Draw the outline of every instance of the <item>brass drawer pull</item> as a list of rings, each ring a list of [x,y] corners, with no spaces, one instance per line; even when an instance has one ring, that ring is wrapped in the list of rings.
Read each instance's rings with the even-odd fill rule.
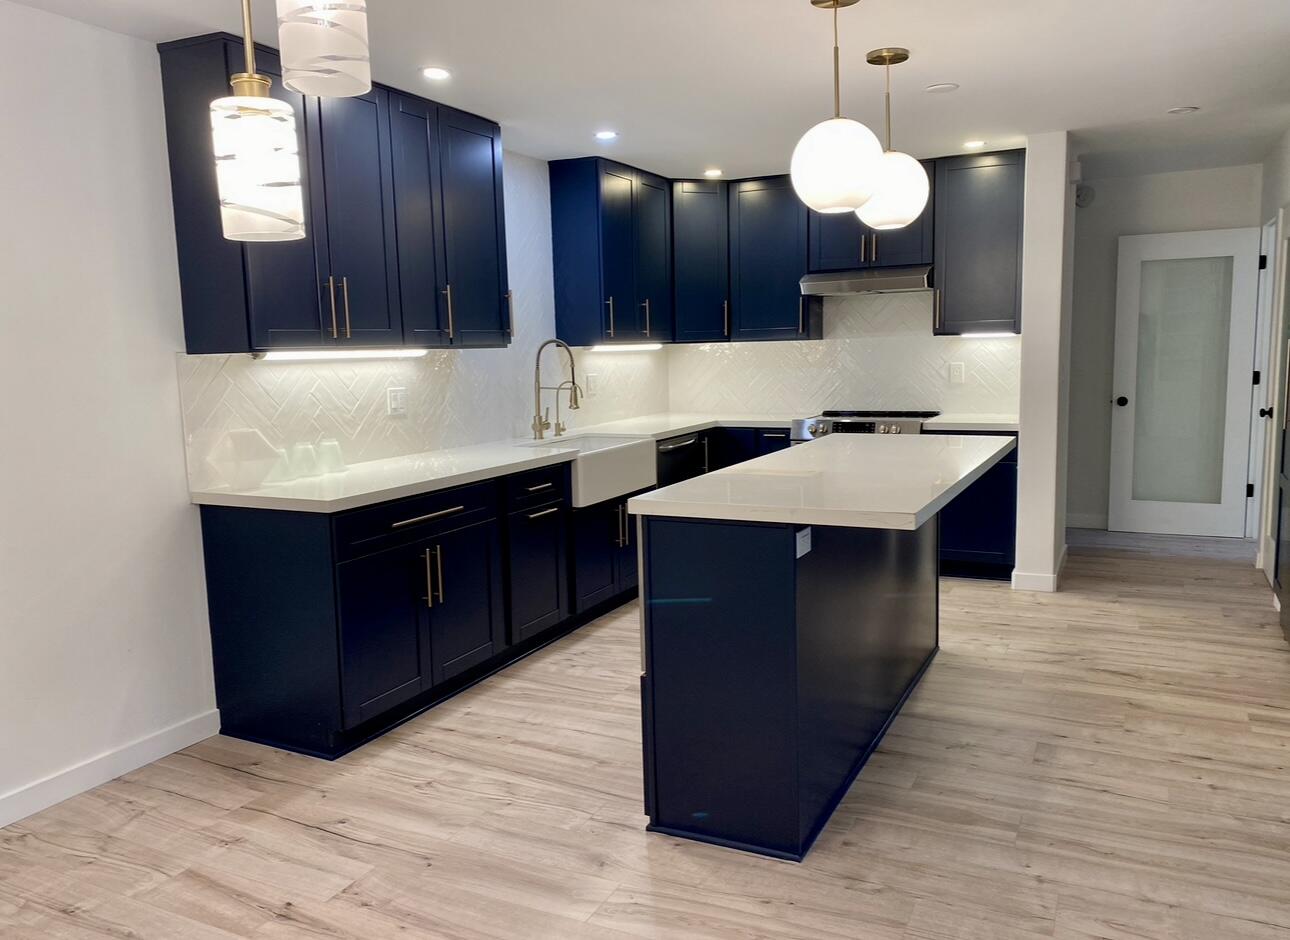
[[[534,520],[560,511],[561,507],[555,506],[539,512],[527,515],[528,520]]]
[[[513,290],[506,291],[507,309],[507,323],[506,332],[508,337],[513,337],[514,321],[514,294]]]
[[[763,437],[768,438],[781,439],[787,437],[787,434],[783,433],[763,433]]]
[[[866,260],[866,246],[867,236],[862,233],[860,240],[860,261],[863,262]]]
[[[549,482],[544,483],[532,486],[526,487],[526,491],[530,493],[542,491],[553,487],[555,483]]]
[[[431,564],[431,550],[427,548],[423,554],[425,566],[425,577],[427,594],[425,598],[428,608],[433,608],[434,604],[433,579]]]
[[[391,524],[390,529],[397,529],[443,517],[464,511],[465,506],[461,505],[397,522]]]
[[[799,327],[798,331],[799,335],[805,332],[805,309],[804,311],[805,300],[805,296],[799,296]]]
[[[645,335],[648,337],[651,333],[651,308],[650,301],[648,298],[642,305],[645,312]]]
[[[444,603],[445,598],[444,589],[443,562],[443,551],[441,546],[436,544],[435,549],[436,565],[436,569],[438,584],[437,590],[438,594],[438,600],[440,604]]]
[[[725,300],[723,303],[723,317],[724,335],[728,337],[730,334],[730,320],[729,301]]]
[[[609,315],[609,324],[607,334],[611,339],[615,334],[615,323],[614,325],[615,315],[614,300],[612,296],[605,302],[607,303]]]
[[[877,233],[874,233],[871,240],[871,253],[870,260],[876,263],[877,257],[877,253],[878,237]]]
[[[658,447],[658,453],[667,453],[681,448],[690,446],[697,442],[698,438],[697,436],[688,440],[664,446]]]
[[[352,337],[350,308],[350,304],[348,282],[347,276],[342,276],[342,291],[345,321],[345,335],[347,339]]]
[[[329,275],[327,282],[330,300],[331,322],[332,325],[331,330],[333,339],[338,339],[337,310],[335,292],[335,280],[333,275]]]
[[[453,302],[451,285],[450,282],[442,292],[446,299],[446,303],[448,320],[448,327],[447,331],[449,339],[454,339],[454,319]]]

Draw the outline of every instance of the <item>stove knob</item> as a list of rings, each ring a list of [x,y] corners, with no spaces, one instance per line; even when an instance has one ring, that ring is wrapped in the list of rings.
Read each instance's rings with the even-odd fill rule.
[[[884,424],[879,424],[877,428],[877,433],[882,434],[887,434],[889,431],[888,426]]]
[[[898,425],[892,425],[890,429],[890,433],[898,434],[902,433],[902,428]]]

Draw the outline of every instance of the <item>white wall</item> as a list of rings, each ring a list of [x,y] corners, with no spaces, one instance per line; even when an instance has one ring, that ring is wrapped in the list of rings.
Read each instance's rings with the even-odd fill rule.
[[[1027,141],[1023,251],[1022,318],[1025,340],[1022,348],[1019,446],[1017,559],[1012,581],[1017,590],[1055,591],[1065,557],[1066,480],[1064,466],[1068,432],[1071,245],[1074,221],[1071,207],[1074,186],[1070,179],[1069,138],[1065,131],[1033,135]]]
[[[384,360],[335,363],[268,363],[245,356],[178,356],[189,469],[195,489],[223,483],[205,459],[229,428],[256,428],[276,447],[336,437],[348,463],[529,435],[533,408],[533,361],[538,344],[555,335],[548,168],[547,163],[507,151],[504,176],[509,275],[515,306],[513,343],[506,349],[434,351],[421,360]],[[587,387],[586,374],[594,375],[582,409],[572,415],[572,427],[667,410],[667,367],[664,352],[605,353],[577,350],[579,379]],[[403,387],[408,390],[408,416],[394,419],[386,414],[386,388]],[[556,385],[565,373],[563,353],[553,348],[544,352],[544,382]],[[544,402],[554,410],[554,397],[545,392]]]
[[[1107,520],[1118,241],[1120,236],[1242,227],[1259,225],[1262,171],[1258,164],[1085,181],[1095,192],[1093,204],[1076,211],[1074,312],[1071,348],[1071,438],[1067,505],[1072,526],[1105,528]]]
[[[688,411],[795,413],[806,417],[828,408],[924,410],[1016,414],[1018,407],[1021,337],[978,339],[933,336],[930,292],[825,298],[823,341],[678,345],[668,349],[671,410]],[[964,363],[965,383],[950,384],[949,363]]]
[[[177,276],[157,54],[149,44],[0,0],[0,34],[10,38],[0,62],[0,85],[11,90],[0,113],[0,193],[7,236],[0,257],[2,344],[0,348],[0,521],[0,826],[216,731],[216,722],[197,514],[187,501],[172,353],[182,347]]]
[[[1276,218],[1278,210],[1290,203],[1290,130],[1287,130],[1268,153],[1262,165],[1263,181],[1259,222],[1267,222]]]

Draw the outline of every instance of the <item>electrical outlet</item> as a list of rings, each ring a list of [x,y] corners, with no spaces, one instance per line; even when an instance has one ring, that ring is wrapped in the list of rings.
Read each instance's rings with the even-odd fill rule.
[[[407,389],[402,387],[387,388],[387,416],[401,418],[407,416]]]
[[[965,380],[965,367],[963,362],[951,362],[949,365],[949,380],[951,384],[964,384]]]
[[[587,373],[584,377],[582,384],[583,391],[586,397],[591,398],[597,396],[599,388],[599,373]]]

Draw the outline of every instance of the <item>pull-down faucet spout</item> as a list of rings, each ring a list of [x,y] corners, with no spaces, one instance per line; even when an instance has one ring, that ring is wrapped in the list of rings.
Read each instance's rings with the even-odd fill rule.
[[[534,438],[538,440],[544,439],[546,430],[552,427],[549,418],[544,417],[541,396],[543,390],[552,390],[556,392],[556,419],[553,436],[561,436],[566,429],[560,418],[560,400],[559,393],[568,388],[569,392],[568,406],[570,410],[579,410],[582,391],[576,381],[576,365],[572,349],[560,339],[549,339],[540,345],[535,356],[534,381],[535,411],[531,426]],[[541,361],[543,352],[549,345],[556,345],[564,349],[569,362],[570,378],[555,386],[542,386],[541,381]]]

